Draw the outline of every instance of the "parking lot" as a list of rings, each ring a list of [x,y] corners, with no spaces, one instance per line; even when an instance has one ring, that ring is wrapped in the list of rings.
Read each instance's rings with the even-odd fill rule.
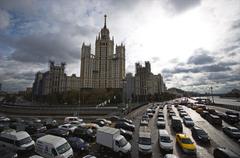
[[[173,130],[171,126],[171,120],[168,114],[167,110],[167,106],[164,106],[163,111],[166,122],[166,129],[170,135],[170,136],[173,141],[173,154],[177,155],[180,158],[190,158],[194,157],[201,158],[213,158],[213,150],[218,147],[224,147],[230,149],[236,153],[240,154],[240,145],[237,141],[230,138],[224,133],[223,134],[222,127],[229,126],[231,126],[223,120],[223,126],[221,127],[216,127],[211,124],[203,118],[194,110],[186,106],[182,106],[184,111],[191,117],[195,125],[205,130],[210,138],[210,145],[204,145],[193,139],[192,135],[191,128],[187,127],[182,123],[183,127],[183,133],[190,137],[191,139],[196,145],[197,150],[196,155],[188,155],[184,154],[180,147],[176,143],[176,134]],[[156,124],[156,120],[158,116],[159,106],[155,105],[165,105],[165,103],[150,103],[143,106],[133,111],[126,116],[126,118],[131,119],[135,126],[135,130],[133,133],[133,137],[130,141],[131,146],[132,144],[132,149],[129,157],[135,158],[140,157],[146,157],[140,154],[139,155],[138,146],[138,142],[139,130],[140,122],[144,113],[146,112],[148,108],[152,107],[154,105],[157,107],[153,116],[149,121],[148,127],[151,131],[152,149],[152,154],[147,156],[147,157],[158,158],[164,157],[164,152],[160,150],[158,139],[158,129]],[[118,154],[113,152],[110,150],[106,150],[103,152],[99,152],[99,145],[94,141],[89,142],[90,146],[88,152],[79,152],[74,154],[74,157],[80,158],[88,154],[90,154],[100,158],[105,157],[118,157]],[[167,105],[170,106],[177,116],[182,119],[179,115],[179,113],[176,107],[170,103]],[[22,158],[28,157],[35,154],[34,151],[19,155],[19,157],[24,157]],[[224,113],[224,108],[220,110]]]

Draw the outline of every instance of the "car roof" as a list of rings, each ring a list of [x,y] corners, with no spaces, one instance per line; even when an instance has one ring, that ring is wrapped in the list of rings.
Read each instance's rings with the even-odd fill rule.
[[[159,135],[162,136],[169,136],[168,132],[166,131],[168,130],[159,130]]]
[[[185,138],[189,138],[186,134],[178,133],[180,134],[175,134],[178,135],[181,139]]]
[[[46,135],[37,139],[37,142],[45,142],[49,144],[51,144],[55,147],[57,147],[62,144],[66,142],[66,140],[64,138],[56,136],[50,135]]]
[[[233,129],[238,129],[238,128],[231,126],[227,127],[225,127],[230,129],[232,130]]]

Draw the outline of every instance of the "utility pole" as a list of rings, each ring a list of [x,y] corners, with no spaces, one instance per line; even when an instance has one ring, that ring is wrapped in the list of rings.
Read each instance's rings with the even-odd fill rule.
[[[211,90],[212,102],[213,104],[214,102],[213,91],[213,87],[211,86],[210,88]]]

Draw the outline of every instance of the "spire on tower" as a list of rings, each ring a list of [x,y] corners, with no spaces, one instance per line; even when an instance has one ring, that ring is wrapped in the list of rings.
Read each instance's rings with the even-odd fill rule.
[[[106,21],[107,15],[105,13],[104,18],[104,28],[106,28]]]

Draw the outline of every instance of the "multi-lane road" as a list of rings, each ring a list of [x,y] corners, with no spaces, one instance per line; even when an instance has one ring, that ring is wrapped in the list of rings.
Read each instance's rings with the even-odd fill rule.
[[[166,107],[163,109],[166,121],[166,128],[170,135],[173,140],[174,147],[173,152],[173,153],[181,158],[197,157],[200,158],[212,158],[213,156],[213,152],[214,148],[219,147],[225,147],[230,149],[237,153],[240,153],[240,144],[233,140],[227,136],[222,132],[222,128],[217,128],[208,123],[205,119],[204,119],[195,111],[190,108],[183,106],[184,109],[189,115],[193,120],[195,124],[196,125],[204,129],[208,134],[211,139],[211,144],[209,145],[202,145],[197,142],[192,138],[191,129],[186,127],[183,123],[183,132],[185,133],[196,143],[197,147],[197,152],[196,156],[192,156],[183,154],[181,150],[178,146],[175,141],[175,134],[176,134],[172,129],[170,125],[170,119],[167,114],[167,110]],[[136,110],[132,113],[127,116],[128,118],[132,119],[136,127],[133,140],[131,141],[132,147],[132,151],[131,155],[133,158],[138,157],[140,157],[138,151],[137,140],[138,142],[138,131],[141,118],[146,109],[151,106],[150,104],[148,105],[140,108]],[[160,150],[158,143],[158,130],[156,126],[157,113],[158,109],[156,109],[156,111],[153,117],[149,122],[148,126],[151,130],[151,136],[153,143],[152,145],[153,151],[152,157],[155,158],[163,157],[163,153]],[[178,116],[179,115],[177,109],[173,106],[172,106],[174,111],[177,115]],[[223,126],[229,126],[227,123],[223,121]]]

